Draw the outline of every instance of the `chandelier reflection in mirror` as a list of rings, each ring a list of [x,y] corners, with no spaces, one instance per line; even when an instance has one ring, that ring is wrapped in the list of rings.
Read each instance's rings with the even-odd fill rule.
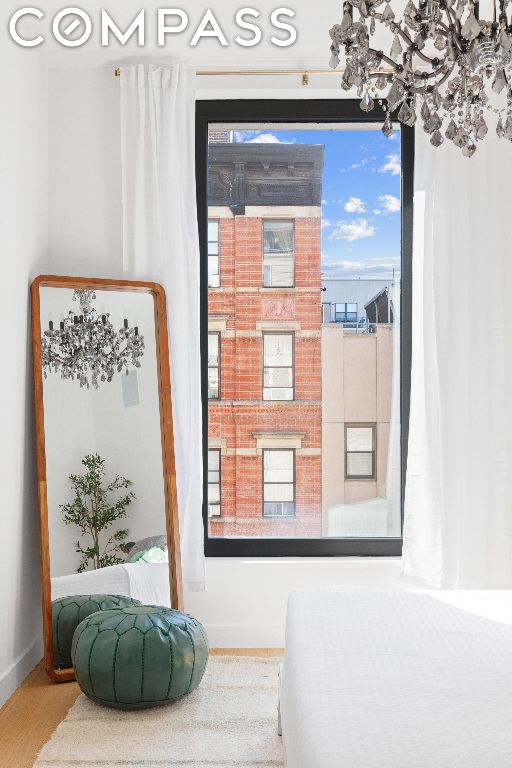
[[[361,99],[360,107],[366,112],[372,111],[376,98],[387,113],[382,129],[386,137],[393,134],[390,112],[397,110],[397,118],[406,125],[413,126],[419,114],[433,146],[439,147],[447,137],[469,158],[474,154],[478,141],[484,139],[488,132],[487,119],[490,112],[496,114],[496,134],[512,141],[512,28],[509,10],[510,0],[489,0],[490,21],[479,18],[485,3],[471,0],[420,0],[419,6],[408,0],[402,18],[397,18],[391,6],[383,0],[347,0],[343,5],[343,20],[329,31],[332,43],[330,66],[337,69],[342,47],[346,56],[346,65],[341,84],[346,91],[355,86]],[[375,33],[377,25],[388,28],[390,47],[388,53],[371,47],[370,40]]]
[[[116,372],[128,371],[130,367],[141,368],[140,358],[144,355],[145,342],[137,327],[129,327],[128,320],[124,318],[124,326],[117,331],[110,321],[108,313],[99,315],[91,303],[97,298],[93,290],[74,290],[73,300],[79,303],[78,313],[70,310],[67,317],[60,321],[58,329],[51,320],[48,330],[44,331],[42,339],[42,364],[45,379],[50,372],[60,372],[62,379],[78,380],[81,387],[98,388],[100,382],[111,382]]]

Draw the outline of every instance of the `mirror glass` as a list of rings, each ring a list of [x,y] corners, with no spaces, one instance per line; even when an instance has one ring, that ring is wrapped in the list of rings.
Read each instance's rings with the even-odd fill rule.
[[[131,596],[147,604],[169,605],[169,558],[162,450],[154,296],[149,292],[126,290],[87,290],[41,286],[40,291],[40,313],[50,572],[52,600],[71,595],[110,594]]]

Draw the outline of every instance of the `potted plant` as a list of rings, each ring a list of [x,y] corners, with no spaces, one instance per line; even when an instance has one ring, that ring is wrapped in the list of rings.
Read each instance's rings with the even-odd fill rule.
[[[119,554],[126,542],[129,529],[119,529],[109,535],[108,530],[116,521],[126,517],[128,507],[137,496],[129,489],[132,484],[130,480],[118,475],[109,483],[105,484],[105,460],[98,454],[85,455],[81,463],[87,469],[83,475],[71,474],[69,478],[73,487],[74,498],[70,503],[59,505],[66,525],[76,525],[82,533],[91,539],[86,543],[76,542],[76,552],[82,556],[77,572],[82,573],[90,563],[95,570],[125,561]],[[115,495],[121,490],[121,495]]]

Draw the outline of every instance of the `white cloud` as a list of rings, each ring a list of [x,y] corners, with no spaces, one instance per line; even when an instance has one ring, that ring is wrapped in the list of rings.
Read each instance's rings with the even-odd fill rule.
[[[350,197],[348,201],[345,202],[344,209],[346,212],[353,213],[362,213],[366,210],[364,202],[360,198],[354,197]]]
[[[330,227],[332,224],[331,220],[330,220],[326,218],[322,218],[321,225],[322,229],[325,228]]]
[[[357,260],[345,259],[327,262],[322,259],[322,274],[326,277],[390,277],[394,274],[397,277],[400,273],[400,259],[398,258]]]
[[[274,144],[285,144],[294,143],[289,141],[284,141],[274,134],[270,133],[262,133],[248,140],[244,143],[251,143]]]
[[[375,215],[379,215],[383,212],[379,209],[373,209],[373,214]]]
[[[270,132],[265,132],[250,130],[252,131],[234,131],[234,137],[235,143],[253,143],[276,144],[287,144],[296,143],[293,141],[287,141],[282,139],[278,136]]]
[[[360,218],[350,222],[341,221],[336,223],[336,228],[328,238],[332,240],[345,240],[350,242],[364,238],[373,237],[377,229],[364,218]]]
[[[400,211],[401,206],[399,198],[396,197],[390,194],[384,194],[386,195],[381,195],[377,198],[381,204],[382,209],[390,213],[395,213]]]
[[[401,171],[400,159],[398,154],[389,154],[386,158],[386,163],[379,168],[379,172],[384,173],[391,173],[391,175],[399,175]]]

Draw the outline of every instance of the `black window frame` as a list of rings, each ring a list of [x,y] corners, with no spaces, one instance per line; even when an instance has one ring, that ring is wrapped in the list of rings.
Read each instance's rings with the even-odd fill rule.
[[[320,123],[382,124],[386,114],[378,103],[370,113],[360,110],[358,99],[314,99],[249,99],[197,100],[196,105],[196,179],[198,226],[201,253],[200,316],[202,372],[203,462],[207,467],[208,433],[208,404],[206,366],[207,358],[208,308],[207,239],[208,203],[207,197],[208,151],[208,127],[210,123],[254,124],[275,123]],[[242,557],[300,556],[306,557],[339,556],[400,556],[402,551],[402,537],[353,538],[259,538],[245,539],[209,537],[208,527],[206,473],[202,472],[204,476],[203,511],[205,556]],[[402,172],[401,177],[401,351],[401,494],[402,528],[407,462],[407,450],[409,423],[411,352],[413,191],[414,187],[414,128],[401,125],[400,135]]]
[[[262,219],[261,230],[261,239],[262,277],[262,289],[273,289],[275,290],[291,288],[295,288],[296,262],[296,253],[295,249],[296,235],[295,221],[286,217],[265,217]],[[264,277],[265,259],[265,224],[270,223],[270,222],[291,223],[292,227],[293,241],[293,275],[291,284],[286,286],[265,285]]]
[[[208,330],[207,335],[208,335],[207,344],[209,341],[209,336],[217,336],[217,365],[215,366],[210,365],[209,360],[209,354],[207,349],[207,365],[208,373],[210,369],[217,369],[217,383],[218,393],[216,397],[210,397],[208,391],[208,385],[207,388],[207,398],[209,402],[218,402],[221,398],[221,332],[213,331]]]
[[[264,519],[275,520],[296,520],[296,450],[293,448],[262,448],[262,516]],[[276,453],[279,452],[285,452],[292,453],[293,465],[292,473],[293,472],[292,486],[293,488],[293,501],[292,501],[294,510],[292,515],[273,515],[265,514],[265,485],[271,484],[278,485],[290,485],[290,483],[277,483],[265,482],[265,467],[264,465],[266,453]],[[277,502],[280,503],[287,503],[285,502]]]
[[[220,226],[220,217],[208,216],[208,224],[211,222],[215,222],[217,225],[217,231],[218,239],[217,241],[218,251],[216,255],[217,257],[217,265],[218,269],[217,273],[219,285],[217,286],[210,286],[208,281],[208,289],[213,288],[214,289],[221,288],[221,249]],[[210,240],[208,236],[207,241],[207,260],[210,256],[209,249]],[[208,278],[210,273],[208,271]]]
[[[218,454],[218,483],[211,483],[208,476],[210,471],[208,463],[207,468],[207,486],[212,485],[218,485],[219,489],[219,500],[218,505],[220,510],[218,515],[213,515],[208,519],[217,519],[222,517],[222,494],[221,475],[222,471],[221,466],[221,448],[214,448],[208,447],[208,453],[213,452]],[[215,504],[210,504],[207,498],[207,507],[211,506],[215,506]]]
[[[296,400],[295,381],[295,331],[284,331],[275,330],[273,331],[262,331],[262,346],[261,350],[262,358],[262,391],[261,396],[262,402],[269,403],[275,402],[280,403],[292,402]],[[271,389],[271,387],[265,387],[265,368],[276,368],[278,367],[289,368],[291,367],[292,373],[292,383],[291,387],[293,395],[291,399],[265,399],[264,394],[264,389]],[[292,362],[291,366],[265,366],[265,336],[290,336],[292,340]],[[282,388],[287,389],[287,387]]]
[[[334,322],[338,323],[342,323],[357,324],[358,318],[358,312],[359,308],[357,302],[334,302]],[[349,312],[347,309],[348,306],[356,306],[356,310],[354,314],[354,312]],[[338,313],[337,308],[339,306],[345,306],[345,311]],[[342,316],[339,320],[338,318],[338,314]],[[356,315],[353,317],[349,317],[349,315]]]

